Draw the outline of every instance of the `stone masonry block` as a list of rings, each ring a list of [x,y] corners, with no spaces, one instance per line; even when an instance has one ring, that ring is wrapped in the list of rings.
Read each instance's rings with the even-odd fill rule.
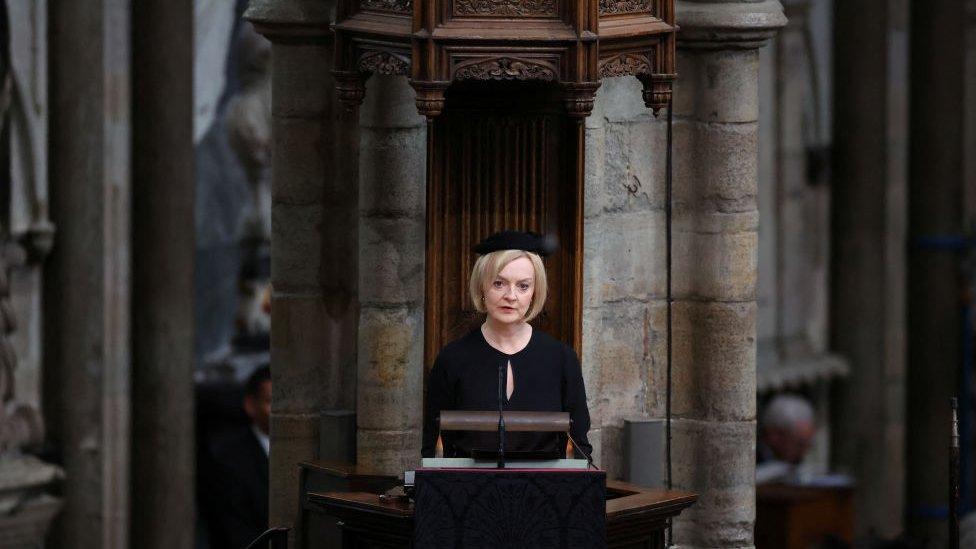
[[[270,523],[275,524],[283,524],[293,522],[299,511],[296,495],[299,489],[299,471],[296,464],[302,461],[317,459],[318,437],[318,415],[285,415],[272,413],[270,426],[273,440],[269,464],[270,483],[279,488],[270,492]]]
[[[606,124],[605,109],[608,99],[606,93],[601,93],[600,88],[598,88],[594,103],[594,107],[589,116],[585,118],[584,122],[586,130],[602,128]],[[601,88],[603,88],[603,84],[601,82]],[[605,78],[602,82],[606,82]]]
[[[380,474],[396,475],[402,478],[404,471],[416,469],[419,465],[420,455],[421,432],[417,430],[398,431],[376,430],[360,428],[357,439],[357,461],[360,466]]]
[[[642,84],[634,77],[616,77],[601,79],[601,87],[598,91],[597,102],[601,104],[603,116],[610,122],[634,121],[639,120],[653,120],[654,116],[652,111],[645,106],[642,94]]]
[[[676,230],[673,235],[673,289],[675,297],[745,301],[754,301],[758,266],[758,234],[754,231],[727,234],[719,233],[699,233]]]
[[[273,69],[272,88],[272,112],[275,117],[297,117],[320,118],[328,114],[334,100],[334,82],[331,72],[333,65],[333,55],[331,46],[327,46],[323,43],[277,43],[272,46],[272,65]]]
[[[362,129],[361,136],[360,162],[361,208],[367,215],[376,215],[423,218],[425,210],[426,186],[426,146],[425,129],[377,129]]]
[[[333,161],[333,140],[325,138],[325,127],[321,119],[278,118],[274,120],[274,137],[272,151],[273,178],[272,198],[275,203],[307,205],[322,202],[326,173]]]
[[[728,49],[722,50],[697,50],[691,51],[678,49],[677,64],[681,71],[675,85],[674,98],[676,116],[707,122],[754,122],[758,120],[759,110],[759,63],[757,51]]]
[[[750,421],[742,422],[711,422],[677,419],[672,422],[672,469],[675,488],[699,493],[699,502],[681,514],[675,524],[675,540],[683,547],[751,547],[753,540],[753,523],[755,516],[755,423]]]
[[[584,257],[582,269],[584,319],[585,323],[585,311],[592,308],[599,308],[603,302],[603,288],[602,281],[604,269],[602,251],[597,247],[589,244],[605,231],[602,216],[584,220]],[[584,334],[588,333],[584,326]]]
[[[733,421],[753,421],[756,414],[756,369],[756,303],[676,301],[674,305],[673,330],[673,415],[685,418]]]
[[[277,291],[288,292],[299,290],[318,290],[321,286],[321,278],[323,255],[323,208],[321,204],[302,205],[274,204],[272,208],[272,241],[276,243],[272,250],[271,265],[273,282]],[[338,258],[329,258],[330,262]],[[336,226],[335,230],[342,229]]]
[[[602,125],[594,128],[587,128],[585,132],[585,140],[586,146],[584,164],[585,168],[584,179],[584,217],[589,218],[599,215],[604,209],[605,186],[604,179],[605,175],[606,131]]]
[[[758,187],[758,129],[756,123],[738,124],[711,124],[692,122],[676,122],[674,128],[675,149],[674,164],[674,197],[677,208],[689,210],[735,213],[755,210]]]
[[[587,309],[584,313],[584,335],[583,364],[592,425],[621,427],[624,417],[658,412],[658,402],[649,403],[648,395],[664,392],[664,361],[666,356],[665,305],[661,303],[620,302],[605,305],[598,309]]]
[[[276,292],[272,305],[272,373],[274,384],[274,411],[285,413],[309,413],[327,408],[353,409],[355,403],[353,387],[355,386],[356,348],[354,333],[350,328],[354,328],[355,312],[350,308],[341,317],[330,314],[322,297],[313,295],[285,297]],[[347,326],[346,333],[341,329]]]
[[[605,471],[608,479],[621,479],[623,468],[623,444],[622,427],[605,425],[600,430],[599,435],[601,439],[601,459],[598,463],[598,466]]]
[[[360,111],[360,123],[363,128],[425,128],[425,119],[417,110],[415,103],[416,94],[405,76],[394,76],[374,75],[366,82],[366,96]],[[425,144],[425,139],[421,139],[421,144]]]
[[[364,307],[360,313],[357,403],[357,421],[360,429],[390,429],[394,430],[419,429],[422,421],[423,333],[423,311],[421,307],[384,309]]]
[[[425,225],[424,220],[376,218],[365,217],[361,220],[360,247],[360,301],[365,304],[395,304],[422,303],[424,299]]]
[[[606,126],[605,164],[602,190],[605,195],[602,200],[604,209],[608,211],[634,211],[664,208],[665,194],[664,179],[665,175],[666,125],[650,120],[642,120],[637,122],[611,123]]]
[[[646,300],[654,296],[663,296],[666,290],[664,237],[665,227],[664,213],[659,211],[607,214],[587,221],[585,225],[584,254],[587,264],[584,268],[584,302],[591,307],[603,302],[630,299]]]

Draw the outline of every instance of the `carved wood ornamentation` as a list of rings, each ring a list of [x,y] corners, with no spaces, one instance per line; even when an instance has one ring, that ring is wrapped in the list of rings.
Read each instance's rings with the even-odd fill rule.
[[[460,81],[470,80],[493,81],[557,81],[557,70],[550,65],[527,59],[507,57],[494,58],[464,62],[457,65],[454,72],[454,79]]]
[[[653,0],[599,0],[599,14],[606,15],[632,13],[644,13],[651,12],[653,8]]]
[[[412,0],[361,0],[360,5],[362,9],[369,10],[383,11],[406,14],[412,14]]]
[[[459,16],[487,16],[510,17],[557,16],[556,0],[454,0],[454,15]]]
[[[600,73],[601,78],[643,75],[648,74],[652,74],[652,62],[649,54],[639,53],[625,53],[602,60],[599,65]]]
[[[360,56],[358,64],[359,71],[385,75],[410,75],[410,59],[402,56],[383,51],[367,51]]]
[[[365,97],[365,80],[367,75],[357,71],[333,71],[338,99],[345,112],[352,113],[361,105]]]

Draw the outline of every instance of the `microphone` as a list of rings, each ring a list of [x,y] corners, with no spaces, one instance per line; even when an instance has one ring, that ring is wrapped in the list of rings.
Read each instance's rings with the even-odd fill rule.
[[[498,371],[498,403],[499,415],[498,426],[499,444],[497,468],[505,468],[504,449],[504,441],[505,425],[503,412],[506,381],[506,370],[504,362],[499,362]]]

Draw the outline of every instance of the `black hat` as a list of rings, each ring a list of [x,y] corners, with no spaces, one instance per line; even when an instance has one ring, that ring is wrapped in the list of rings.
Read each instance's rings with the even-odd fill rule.
[[[545,257],[555,252],[557,247],[555,238],[551,236],[544,236],[537,233],[506,230],[489,236],[473,248],[475,252],[482,255],[501,250],[521,250],[534,253]]]

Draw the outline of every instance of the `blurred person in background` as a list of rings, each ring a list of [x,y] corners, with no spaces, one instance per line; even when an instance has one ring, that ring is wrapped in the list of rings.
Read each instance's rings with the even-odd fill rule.
[[[798,480],[798,467],[803,461],[812,444],[816,434],[815,415],[811,405],[805,398],[792,394],[782,394],[774,397],[767,405],[760,416],[757,449],[757,457],[756,480],[757,484],[772,482],[794,482]]]
[[[256,369],[247,380],[242,404],[249,424],[217,435],[209,443],[209,463],[199,471],[204,492],[203,502],[207,507],[209,540],[211,549],[243,549],[267,528],[268,520],[269,479],[268,460],[270,447],[269,428],[272,389],[269,365],[264,365]]]

